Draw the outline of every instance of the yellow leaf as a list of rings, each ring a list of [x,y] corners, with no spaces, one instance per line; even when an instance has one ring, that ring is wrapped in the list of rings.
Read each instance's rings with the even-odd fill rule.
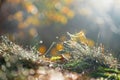
[[[76,35],[71,36],[71,38],[73,41],[80,42],[83,44],[85,44],[89,46],[89,47],[93,47],[94,45],[94,41],[91,40],[86,38],[85,33],[84,31],[79,31],[81,32],[74,34]]]
[[[51,53],[53,55],[57,55],[57,49],[56,48],[52,48]]]
[[[43,54],[46,52],[46,47],[43,45],[39,47],[39,51],[42,55]]]
[[[95,43],[94,42],[94,41],[88,39],[88,44],[87,42],[88,46],[93,47]]]
[[[63,50],[63,48],[64,48],[62,44],[60,44],[60,43],[56,45],[56,49],[59,51]]]
[[[60,56],[53,56],[49,59],[52,61],[60,60],[62,57]]]

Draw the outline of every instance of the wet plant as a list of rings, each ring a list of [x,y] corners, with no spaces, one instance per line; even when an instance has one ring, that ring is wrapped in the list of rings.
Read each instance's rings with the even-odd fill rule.
[[[19,77],[19,80],[28,80],[26,79],[28,75],[29,74],[25,74],[24,76],[24,72],[29,73],[29,70],[32,69],[37,69],[38,67],[37,61],[39,60],[39,55],[35,52],[32,50],[28,51],[17,45],[10,41],[7,37],[3,36],[0,37],[1,38],[0,49],[0,80],[15,80],[13,79],[17,80],[15,78]]]
[[[82,43],[81,41],[78,41],[74,38],[78,37],[77,38],[79,37],[73,35],[69,33],[68,35],[70,36],[70,40],[65,41],[63,42],[64,48],[60,53],[62,54],[66,53],[70,53],[71,57],[69,60],[61,64],[63,68],[68,70],[73,71],[80,73],[90,73],[91,75],[91,72],[97,71],[100,67],[105,68],[116,70],[118,70],[118,63],[116,58],[112,56],[112,53],[107,51],[103,48],[102,44],[99,45],[101,46],[94,46],[92,47],[87,44]],[[106,71],[105,73],[107,73]],[[102,74],[104,74],[103,72]]]

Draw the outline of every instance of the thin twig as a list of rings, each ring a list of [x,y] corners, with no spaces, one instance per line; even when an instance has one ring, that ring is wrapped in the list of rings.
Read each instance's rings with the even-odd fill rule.
[[[52,43],[49,48],[45,53],[44,55],[46,56],[48,53],[56,43],[57,42],[52,42]]]

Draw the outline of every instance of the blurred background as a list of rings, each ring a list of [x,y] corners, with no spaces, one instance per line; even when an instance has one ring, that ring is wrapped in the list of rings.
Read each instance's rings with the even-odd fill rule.
[[[115,56],[120,56],[119,51],[120,53],[120,0],[70,0],[0,0],[0,35],[6,35],[14,42],[24,47],[37,45],[40,47],[38,48],[41,53],[45,53],[52,43],[55,42],[65,41],[68,37],[66,33],[69,32],[73,34],[81,31],[82,30],[86,33],[86,37],[91,39],[96,43],[100,43],[104,44],[105,48],[116,53]],[[58,48],[62,48],[63,47],[59,44],[58,43]],[[53,50],[52,49],[53,53],[55,52],[54,48]]]

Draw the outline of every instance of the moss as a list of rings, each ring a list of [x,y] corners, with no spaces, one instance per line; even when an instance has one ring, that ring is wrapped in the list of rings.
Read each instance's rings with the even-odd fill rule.
[[[109,80],[120,80],[120,76],[119,78],[120,72],[119,74],[120,71],[115,69],[110,68],[106,68],[100,67],[95,71],[90,73],[90,76],[96,78],[101,78],[99,77],[107,78]]]
[[[4,80],[8,79],[9,80],[18,80],[19,77],[19,80],[27,80],[25,79],[26,77],[27,76],[22,73],[23,70],[28,70],[28,73],[30,69],[36,69],[40,66],[37,63],[39,59],[38,54],[32,50],[30,50],[28,51],[17,45],[8,40],[7,37],[3,36],[1,38],[2,42],[0,44],[0,67],[1,75],[3,76],[0,76],[1,80],[3,79]],[[13,73],[15,74],[12,74]]]

